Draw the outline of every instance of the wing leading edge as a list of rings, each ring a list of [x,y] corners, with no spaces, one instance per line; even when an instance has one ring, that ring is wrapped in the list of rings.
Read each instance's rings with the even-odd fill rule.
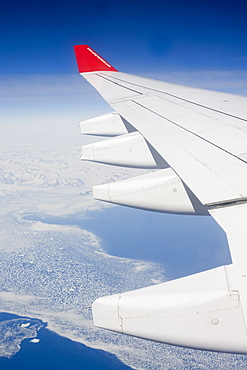
[[[161,212],[212,216],[226,232],[233,264],[148,288],[97,299],[93,305],[94,324],[100,327],[166,343],[204,349],[240,353],[247,353],[247,255],[246,250],[247,226],[247,99],[239,96],[181,86],[134,76],[119,72],[95,52],[86,45],[76,45],[75,50],[79,73],[96,89],[114,110],[113,114],[107,115],[81,123],[82,133],[114,137],[99,143],[88,145],[82,148],[82,159],[105,163],[141,168],[153,168],[157,170],[144,176],[95,187],[93,193],[95,198],[109,202]]]

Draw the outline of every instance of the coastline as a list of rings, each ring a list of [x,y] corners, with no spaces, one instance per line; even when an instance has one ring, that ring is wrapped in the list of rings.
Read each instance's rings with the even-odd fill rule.
[[[34,369],[38,370],[59,368],[61,370],[66,370],[71,367],[75,370],[81,370],[83,363],[83,369],[88,370],[93,370],[99,368],[103,370],[113,370],[117,368],[119,370],[131,370],[132,368],[123,364],[116,356],[108,352],[94,349],[82,344],[61,336],[54,332],[46,328],[47,324],[42,322],[42,327],[38,330],[35,341],[29,338],[22,340],[20,344],[20,350],[13,356],[9,358],[4,357],[0,357],[0,368],[6,370]],[[8,322],[9,326],[16,320],[33,322],[32,321],[37,319],[19,316],[15,314],[11,314],[6,312],[0,312],[0,323],[4,322]],[[21,325],[25,327],[25,323]]]

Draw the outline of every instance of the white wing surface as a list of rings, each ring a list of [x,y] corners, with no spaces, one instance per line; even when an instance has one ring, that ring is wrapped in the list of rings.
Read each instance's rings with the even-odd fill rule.
[[[102,96],[113,109],[113,114],[96,118],[81,123],[82,133],[103,135],[114,137],[95,144],[82,147],[82,159],[124,166],[157,169],[149,174],[126,180],[94,187],[93,193],[95,198],[105,201],[154,211],[181,214],[192,214],[213,216],[227,234],[233,262],[231,265],[151,287],[96,300],[93,306],[94,322],[97,326],[145,338],[173,344],[205,349],[241,353],[247,353],[247,254],[246,250],[247,236],[247,99],[243,97],[182,86],[143,78],[119,72],[90,48],[85,45],[77,45],[75,49],[79,72]]]

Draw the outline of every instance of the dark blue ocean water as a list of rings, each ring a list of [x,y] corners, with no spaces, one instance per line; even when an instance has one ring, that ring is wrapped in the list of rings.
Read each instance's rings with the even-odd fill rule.
[[[37,337],[41,341],[37,343],[31,343],[30,339],[24,339],[21,344],[21,350],[11,358],[0,357],[0,369],[4,370],[71,370],[69,369],[78,370],[131,370],[131,368],[123,364],[112,354],[99,350],[92,349],[84,345],[60,336],[46,328],[46,324],[44,322],[42,327],[39,331]],[[0,313],[0,321],[10,320],[20,318],[19,316],[6,313]]]
[[[92,232],[102,239],[103,246],[109,254],[117,256],[156,262],[164,264],[167,278],[176,278],[212,268],[224,264],[230,263],[230,257],[224,233],[220,231],[213,221],[206,217],[177,216],[154,213],[123,207],[112,207],[100,212],[94,212],[87,216],[78,214],[72,218],[56,217],[50,217],[44,218],[34,214],[26,215],[26,219],[52,224],[75,225]],[[12,359],[0,358],[0,370],[33,370],[54,369],[93,370],[98,369],[117,370],[132,369],[122,364],[113,354],[90,348],[60,336],[48,330],[44,325],[38,332],[39,344],[30,343],[30,339],[24,340],[21,345],[21,349]],[[5,319],[0,316],[1,321]]]

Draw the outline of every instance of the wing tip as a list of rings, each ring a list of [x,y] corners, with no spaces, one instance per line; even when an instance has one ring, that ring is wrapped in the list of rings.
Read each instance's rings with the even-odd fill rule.
[[[75,53],[78,67],[79,73],[93,72],[100,71],[118,71],[112,66],[104,59],[91,48],[87,45],[75,45],[74,48]]]

